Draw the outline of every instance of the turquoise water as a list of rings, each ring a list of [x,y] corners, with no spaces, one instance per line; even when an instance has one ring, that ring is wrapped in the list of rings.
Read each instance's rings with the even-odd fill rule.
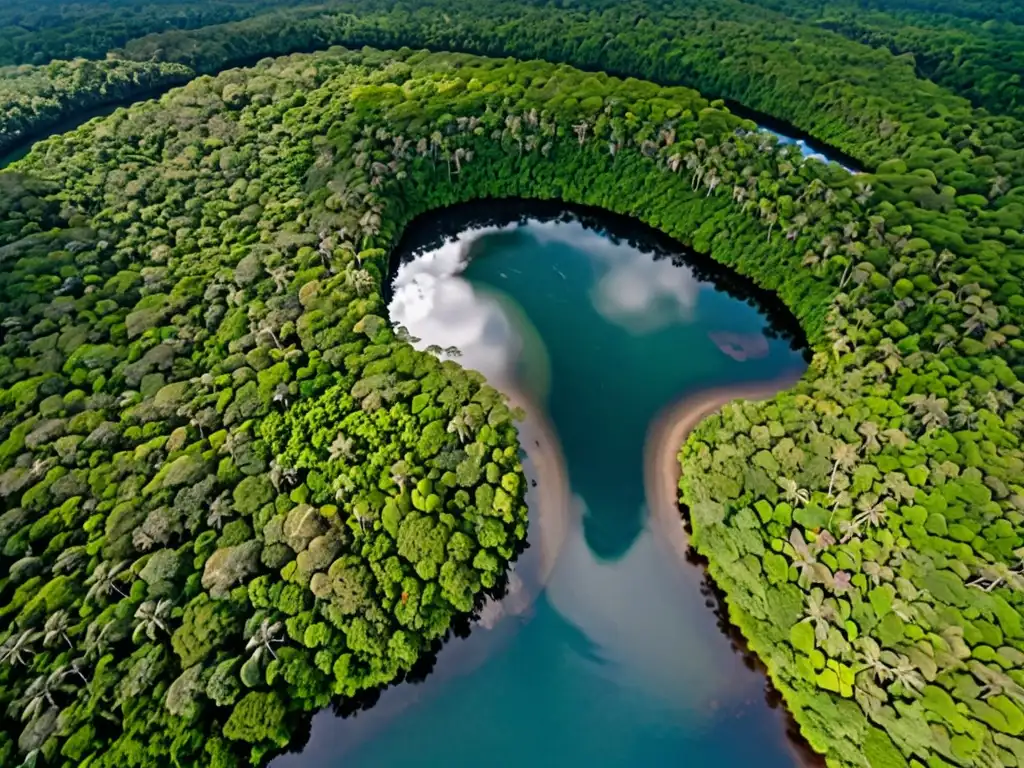
[[[462,362],[530,398],[533,421],[524,427],[524,441],[558,439],[565,460],[537,477],[568,483],[573,501],[564,514],[570,526],[549,574],[541,563],[538,488],[531,489],[531,546],[516,565],[515,588],[497,618],[444,646],[433,672],[418,684],[405,683],[384,692],[372,708],[341,720],[327,711],[316,716],[304,752],[278,758],[274,768],[356,766],[693,766],[778,768],[802,764],[799,750],[787,737],[785,715],[765,702],[765,680],[722,633],[699,567],[682,561],[649,525],[643,482],[643,452],[646,432],[660,411],[681,397],[708,387],[773,378],[805,366],[794,342],[772,328],[754,296],[723,290],[720,279],[683,264],[675,247],[619,221],[558,214],[548,206],[534,206],[541,216],[509,225],[513,204],[492,203],[414,227],[405,248],[417,254],[397,271],[390,311],[425,345],[459,346]],[[439,243],[438,226],[462,234]],[[615,238],[616,234],[643,238],[634,244]]]

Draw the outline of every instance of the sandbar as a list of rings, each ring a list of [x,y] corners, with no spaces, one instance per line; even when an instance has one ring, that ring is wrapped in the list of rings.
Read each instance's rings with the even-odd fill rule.
[[[660,412],[650,426],[644,448],[644,476],[645,492],[652,527],[681,557],[685,557],[689,549],[689,538],[683,526],[679,508],[679,483],[681,476],[681,468],[678,458],[679,451],[690,433],[702,420],[732,401],[741,400],[755,401],[768,399],[792,386],[802,377],[804,369],[788,372],[772,380],[726,386],[704,390],[685,397]]]

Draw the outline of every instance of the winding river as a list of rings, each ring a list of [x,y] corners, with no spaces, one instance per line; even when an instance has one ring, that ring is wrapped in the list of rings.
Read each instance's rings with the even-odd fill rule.
[[[739,278],[643,227],[610,215],[549,204],[502,201],[469,205],[414,221],[397,252],[403,258],[392,287],[390,314],[421,340],[417,346],[459,347],[462,363],[479,370],[528,412],[521,433],[530,488],[530,546],[517,562],[506,599],[487,605],[473,628],[465,627],[412,680],[316,715],[305,738],[271,763],[274,768],[316,768],[414,766],[662,766],[786,768],[817,763],[798,739],[763,674],[727,626],[717,597],[699,565],[687,560],[685,539],[674,508],[675,463],[671,453],[692,421],[730,396],[766,396],[800,374],[804,367],[799,328],[779,303]],[[806,156],[851,162],[777,130],[768,130]],[[123,106],[113,103],[54,125],[52,136]],[[31,151],[31,139],[0,158],[0,170]]]
[[[418,684],[402,684],[383,692],[373,707],[342,720],[325,711],[314,718],[305,750],[277,758],[273,768],[333,768],[337,766],[657,766],[661,765],[785,767],[804,764],[800,748],[788,739],[785,714],[766,703],[766,679],[725,634],[701,568],[681,557],[671,535],[682,527],[652,513],[651,473],[672,472],[672,462],[649,465],[645,490],[645,446],[667,406],[710,388],[744,388],[799,375],[805,367],[799,333],[769,297],[648,230],[610,215],[549,204],[502,201],[465,206],[414,222],[399,251],[404,258],[393,283],[390,316],[420,339],[417,346],[459,347],[463,364],[480,370],[528,411],[522,435],[532,479],[530,546],[515,567],[511,592],[501,604],[488,605],[467,639],[452,640],[439,652],[433,672]]]
[[[25,157],[37,143],[52,136],[70,132],[83,125],[93,119],[108,116],[119,108],[129,106],[136,101],[119,101],[98,106],[75,114],[59,120],[47,128],[42,135],[28,135],[4,152],[0,152],[0,170]]]

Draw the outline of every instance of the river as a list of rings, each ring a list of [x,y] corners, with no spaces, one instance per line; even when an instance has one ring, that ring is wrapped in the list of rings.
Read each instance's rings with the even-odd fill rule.
[[[420,339],[418,345],[458,346],[463,364],[477,369],[528,406],[522,437],[532,461],[530,548],[515,566],[514,589],[503,606],[489,606],[468,639],[453,639],[439,653],[432,675],[385,690],[373,707],[341,719],[327,711],[315,716],[304,751],[279,757],[272,768],[335,768],[341,766],[579,766],[670,765],[782,768],[804,764],[804,755],[787,734],[787,716],[767,703],[765,678],[726,635],[701,568],[680,558],[649,515],[644,483],[644,441],[657,414],[681,397],[712,387],[748,384],[800,372],[805,367],[799,330],[771,298],[641,226],[610,215],[545,204],[512,202],[477,203],[421,219],[407,232],[391,294],[390,317]]]
[[[48,127],[42,135],[27,136],[4,153],[0,153],[0,170],[25,157],[38,142],[53,136],[70,132],[93,119],[110,115],[119,108],[129,106],[133,103],[146,100],[147,96],[140,96],[137,100],[119,101],[95,107],[62,119]]]
[[[719,605],[699,566],[682,560],[650,516],[644,486],[644,441],[657,415],[684,396],[713,387],[740,385],[793,374],[803,366],[799,328],[778,303],[737,277],[644,228],[607,214],[568,212],[558,204],[475,204],[415,221],[397,251],[405,257],[392,288],[391,316],[427,344],[459,347],[462,363],[482,371],[528,408],[522,431],[530,487],[530,546],[516,564],[512,592],[503,603],[487,606],[482,626],[449,642],[416,679],[318,714],[294,751],[274,759],[272,768],[339,768],[343,766],[577,766],[668,765],[780,768],[811,762],[756,664],[730,635]],[[55,125],[50,135],[62,133],[125,105],[113,103]],[[821,147],[765,128],[806,156],[821,156]],[[29,141],[0,158],[0,169],[25,156],[33,144]]]

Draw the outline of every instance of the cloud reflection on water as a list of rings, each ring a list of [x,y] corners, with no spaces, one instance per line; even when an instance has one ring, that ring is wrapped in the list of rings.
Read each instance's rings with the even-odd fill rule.
[[[531,222],[529,226],[485,227],[468,230],[455,239],[400,266],[393,284],[390,317],[420,339],[417,348],[457,346],[463,354],[459,362],[483,373],[497,386],[511,392],[534,388],[523,381],[523,360],[542,344],[514,301],[461,277],[478,241],[512,232],[541,248],[557,245],[588,253],[595,271],[590,297],[601,317],[637,336],[654,332],[693,319],[702,285],[690,268],[658,258],[571,221]],[[576,508],[557,509],[549,504],[539,512],[546,517],[561,516],[570,526],[546,587],[551,606],[591,641],[595,654],[577,659],[590,668],[590,673],[613,681],[621,689],[643,694],[693,721],[709,715],[708,702],[748,688],[750,677],[725,673],[732,651],[721,643],[714,623],[692,621],[707,609],[694,580],[699,575],[659,548],[649,522],[624,556],[608,563],[597,557],[588,544],[580,524],[583,500],[576,496]],[[549,474],[546,481],[562,483],[565,499],[573,491],[564,465]]]
[[[497,297],[475,288],[461,275],[467,263],[472,244],[483,237],[509,228],[486,227],[468,231],[456,239],[401,265],[395,277],[389,312],[393,322],[404,326],[420,340],[415,345],[419,350],[435,344],[443,348],[456,346],[461,352],[460,364],[479,371],[492,380],[510,381],[522,349],[522,337],[513,326]]]
[[[653,259],[630,244],[610,239],[607,235],[586,228],[578,222],[536,222],[531,228],[531,233],[540,244],[556,243],[585,251],[593,257],[603,270],[591,291],[591,299],[598,312],[609,321],[636,335],[643,335],[692,319],[698,300],[700,284],[689,267],[675,264],[671,259]]]

